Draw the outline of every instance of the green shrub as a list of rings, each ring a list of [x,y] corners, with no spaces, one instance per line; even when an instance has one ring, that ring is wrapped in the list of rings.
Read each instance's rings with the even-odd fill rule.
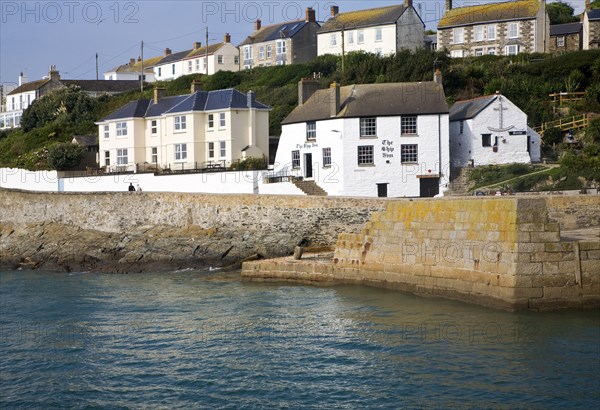
[[[71,169],[79,165],[82,158],[83,148],[79,145],[71,143],[60,143],[49,148],[47,154],[48,164],[51,169],[62,171]]]

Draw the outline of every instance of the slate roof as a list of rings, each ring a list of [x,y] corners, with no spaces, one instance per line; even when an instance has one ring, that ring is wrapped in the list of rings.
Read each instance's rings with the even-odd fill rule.
[[[240,46],[287,38],[291,38],[309,23],[304,20],[297,20],[273,25],[261,27],[261,29],[253,33],[244,40],[240,45]]]
[[[327,20],[318,32],[321,33],[340,31],[344,28],[351,29],[383,25],[396,23],[398,20],[407,9],[406,5],[397,5],[378,8],[341,13]]]
[[[337,116],[332,118],[349,118],[373,116],[419,115],[448,113],[448,109],[443,88],[434,82],[422,82],[418,83],[396,83],[349,85],[340,88],[340,110]],[[330,88],[316,91],[302,106],[296,107],[284,120],[281,124],[289,124],[330,119],[330,103],[333,90]]]
[[[449,122],[467,120],[473,118],[477,115],[498,98],[500,95],[494,94],[495,95],[484,96],[470,100],[458,101],[450,108]]]
[[[181,60],[185,57],[191,52],[195,50],[191,49],[190,50],[182,51],[181,52],[173,53],[163,58],[158,62],[154,65],[157,66],[174,62]]]
[[[94,146],[98,146],[99,144],[98,137],[97,133],[96,135],[76,135],[74,136],[72,141],[74,141],[78,144],[85,147]]]
[[[165,97],[161,98],[156,104],[153,100],[144,99],[131,102],[105,117],[100,122],[117,119],[157,117],[162,115],[195,111],[201,112],[206,111],[230,109],[244,109],[248,108],[248,95],[234,89],[224,89],[226,90],[206,91],[199,91],[193,94]],[[267,110],[272,108],[255,100],[252,103],[252,108]]]
[[[588,15],[588,19],[591,21],[596,20],[600,20],[600,9],[594,9],[587,11]]]
[[[575,23],[571,23],[552,25],[550,27],[550,36],[560,36],[570,34],[576,34],[581,32],[583,27],[582,23],[576,22]]]
[[[537,0],[518,0],[499,3],[493,3],[455,8],[446,12],[438,24],[438,28],[447,28],[461,26],[466,26],[481,23],[520,20],[535,18],[542,4]]]
[[[36,90],[40,88],[45,84],[51,80],[47,79],[41,79],[43,80],[39,80],[25,83],[11,91],[6,95],[13,95]]]

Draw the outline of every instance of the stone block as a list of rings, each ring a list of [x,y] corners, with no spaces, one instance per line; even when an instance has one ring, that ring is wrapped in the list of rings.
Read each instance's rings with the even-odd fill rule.
[[[543,232],[545,224],[543,222],[540,222],[536,223],[525,223],[517,224],[518,231],[523,232]]]
[[[579,246],[581,251],[599,250],[600,248],[600,241],[587,241],[585,242],[579,242]]]
[[[560,232],[560,225],[557,223],[547,223],[545,224],[544,225],[544,231],[547,232]]]
[[[545,244],[545,248],[546,252],[573,252],[573,242],[561,242],[557,243],[553,242],[555,243],[547,243]]]
[[[582,260],[581,263],[582,275],[600,275],[600,261],[596,260]]]
[[[543,274],[542,263],[520,263],[516,265],[515,270],[515,274],[518,275],[539,275]]]
[[[544,289],[541,287],[514,287],[513,290],[513,298],[542,298],[544,295]]]
[[[532,286],[537,287],[558,287],[571,286],[575,285],[575,275],[553,274],[544,275],[534,276],[532,278]]]
[[[537,252],[531,255],[531,261],[534,262],[555,262],[562,261],[564,258],[563,253],[553,252],[554,253],[544,252]]]
[[[530,232],[531,241],[534,242],[560,242],[560,233],[558,232],[532,232],[531,234]]]
[[[559,266],[559,273],[562,274],[569,274],[574,275],[577,268],[577,266],[574,260],[570,260],[572,261],[562,261],[558,262]]]

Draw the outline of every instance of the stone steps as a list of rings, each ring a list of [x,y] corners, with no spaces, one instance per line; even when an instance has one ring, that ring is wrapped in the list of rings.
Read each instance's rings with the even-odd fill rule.
[[[304,192],[306,195],[313,196],[327,196],[327,192],[320,187],[313,181],[301,181],[297,180],[293,181],[294,185]]]

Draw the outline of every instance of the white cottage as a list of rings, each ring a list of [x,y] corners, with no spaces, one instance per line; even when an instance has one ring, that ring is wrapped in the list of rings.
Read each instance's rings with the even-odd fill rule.
[[[470,165],[478,166],[483,165],[540,162],[540,153],[541,137],[527,125],[527,115],[507,98],[501,94],[497,94],[464,101],[457,102],[450,108],[450,155],[452,166],[459,167]]]
[[[448,125],[448,110],[442,86],[435,82],[375,84],[340,86],[334,83],[329,89],[319,90],[319,80],[305,79],[299,83],[299,104],[282,123],[282,131],[275,162],[275,181],[285,180],[291,176],[311,181],[330,195],[338,196],[391,197],[431,197],[439,193],[439,189],[447,175],[445,171],[449,164]]]
[[[193,83],[191,94],[168,97],[164,95],[164,89],[155,89],[153,100],[144,99],[131,102],[99,121],[99,140],[100,166],[109,171],[134,171],[142,166],[178,170],[205,168],[226,168],[235,161],[247,158],[268,156],[269,144],[269,112],[271,108],[257,101],[252,91],[245,94],[233,89],[220,90],[207,92],[199,89],[199,84]]]

